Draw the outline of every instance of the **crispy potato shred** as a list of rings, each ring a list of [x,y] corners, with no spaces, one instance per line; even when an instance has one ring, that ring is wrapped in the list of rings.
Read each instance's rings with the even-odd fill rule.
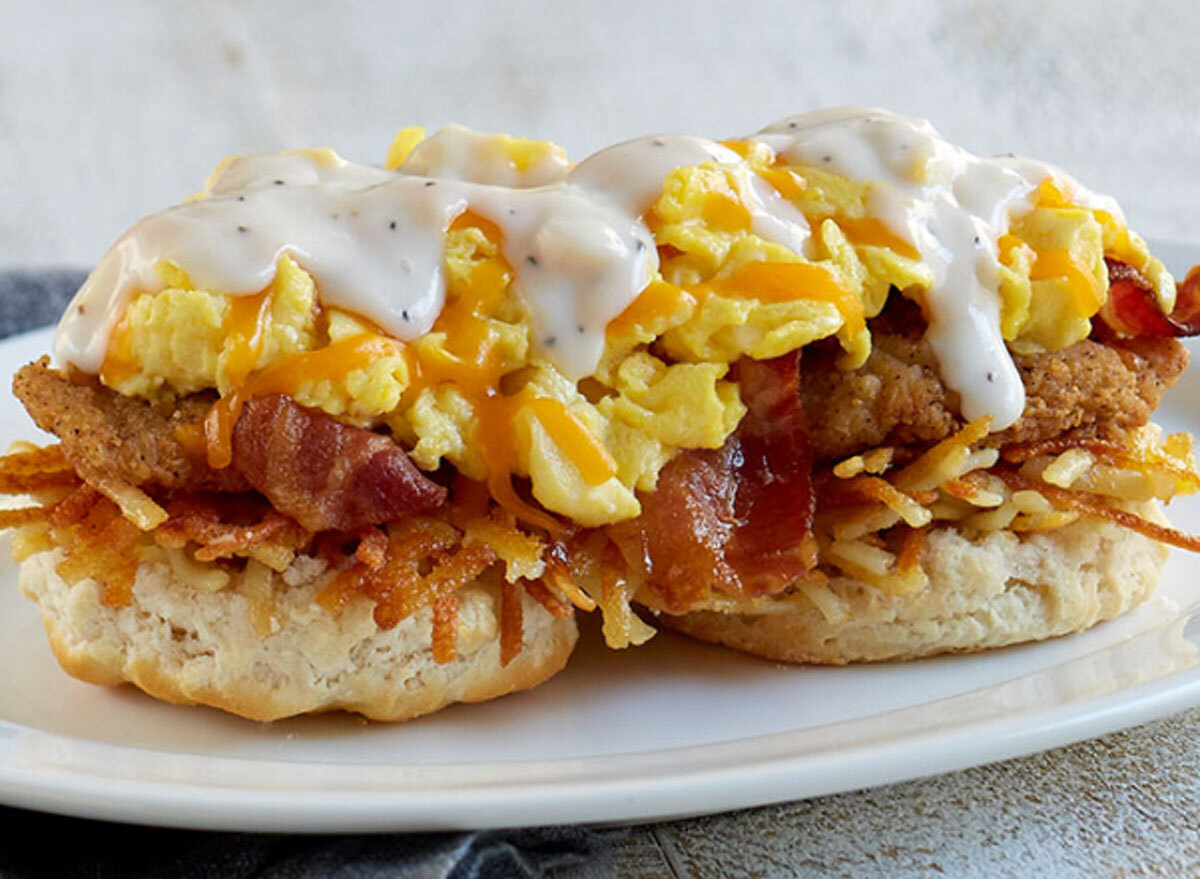
[[[1183,433],[1164,436],[1154,425],[1138,429],[1125,444],[1072,435],[995,449],[979,445],[989,436],[989,422],[982,418],[922,453],[899,447],[876,449],[835,463],[816,478],[818,507],[813,529],[820,549],[820,563],[785,592],[749,601],[727,596],[708,602],[708,609],[733,613],[784,613],[803,603],[817,608],[832,624],[846,620],[847,609],[829,581],[845,576],[863,581],[893,595],[917,593],[929,583],[920,560],[931,528],[950,523],[970,534],[1006,530],[1025,535],[1051,532],[1085,518],[1110,522],[1169,545],[1200,552],[1200,537],[1186,534],[1141,515],[1142,504],[1155,500],[1163,502],[1200,491],[1192,436]]]
[[[491,503],[484,486],[462,478],[455,486],[454,501],[432,514],[414,514],[387,525],[348,532],[309,532],[256,494],[174,493],[157,500],[136,487],[107,477],[105,491],[78,476],[57,446],[38,448],[22,444],[0,460],[0,493],[25,499],[23,505],[0,511],[0,528],[15,529],[14,554],[18,561],[56,547],[63,551],[56,571],[72,585],[88,578],[102,585],[105,605],[129,606],[139,564],[147,558],[166,558],[180,577],[200,589],[225,588],[239,583],[250,601],[255,628],[265,637],[271,633],[268,609],[272,573],[286,571],[300,552],[319,556],[336,572],[316,599],[329,613],[341,614],[352,601],[370,600],[377,625],[387,629],[426,607],[432,608],[432,654],[439,664],[456,659],[460,589],[481,579],[497,588],[501,664],[508,665],[523,649],[523,591],[558,618],[569,618],[576,608],[593,611],[599,603],[576,585],[565,547],[522,529],[510,512]],[[607,607],[620,608],[614,630],[625,644],[646,639],[619,581],[607,582],[593,589]],[[148,528],[146,512],[152,508],[164,511]]]
[[[56,546],[63,551],[57,572],[72,584],[91,578],[102,586],[105,605],[129,605],[139,562],[165,556],[183,579],[202,589],[260,586],[267,591],[251,608],[261,635],[270,635],[270,585],[302,552],[322,558],[335,573],[316,599],[327,612],[339,616],[354,602],[370,601],[375,623],[386,630],[428,606],[432,611],[432,656],[441,664],[456,658],[460,590],[479,581],[496,589],[501,664],[509,664],[523,649],[523,593],[558,618],[599,609],[605,640],[614,649],[642,644],[655,633],[633,604],[675,613],[646,585],[644,572],[619,528],[577,529],[550,536],[519,523],[509,511],[495,504],[482,484],[458,476],[445,507],[383,525],[346,532],[308,532],[256,494],[174,493],[157,498],[111,477],[100,485],[77,474],[56,444],[42,448],[22,443],[0,460],[0,493],[14,497],[14,505],[0,511],[0,528],[15,530],[13,552],[18,561]],[[975,534],[1005,529],[1021,534],[1049,533],[1086,517],[1107,521],[1170,545],[1200,552],[1200,539],[1143,517],[1138,505],[1200,491],[1192,436],[1162,433],[1152,425],[1138,430],[1125,445],[1071,434],[1042,442],[985,448],[990,423],[985,417],[921,453],[890,447],[867,451],[813,475],[817,505],[807,571],[786,589],[762,596],[711,590],[690,608],[743,613],[780,613],[803,603],[817,608],[831,623],[848,618],[844,601],[828,584],[838,577],[854,577],[893,595],[913,594],[929,584],[921,560],[930,529],[948,523]]]
[[[836,463],[818,486],[819,506],[815,526],[823,563],[802,586],[777,599],[784,603],[804,594],[832,621],[838,612],[822,589],[828,577],[851,576],[891,594],[905,595],[923,589],[928,581],[919,561],[930,528],[947,522],[975,534],[1005,529],[1025,534],[1054,531],[1085,517],[1105,520],[1174,546],[1200,552],[1200,539],[1151,521],[1136,511],[1138,505],[1153,500],[1168,502],[1175,497],[1200,491],[1192,438],[1188,433],[1163,436],[1153,425],[1139,429],[1125,446],[1084,436],[1063,436],[1044,442],[1009,445],[999,450],[979,446],[989,433],[988,419],[980,419],[918,456],[902,448],[878,450]]]

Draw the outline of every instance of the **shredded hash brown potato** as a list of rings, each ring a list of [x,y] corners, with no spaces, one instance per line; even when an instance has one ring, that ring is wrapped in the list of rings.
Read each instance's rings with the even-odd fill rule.
[[[475,483],[460,479],[455,503],[433,514],[412,515],[383,527],[368,527],[355,532],[309,532],[255,495],[175,492],[161,504],[132,485],[120,484],[123,503],[76,475],[57,445],[39,449],[22,444],[0,460],[0,494],[29,497],[33,504],[0,511],[0,528],[15,528],[14,557],[19,561],[58,546],[65,554],[56,571],[70,584],[90,577],[103,585],[106,605],[128,606],[139,563],[148,559],[166,560],[178,577],[201,592],[237,587],[248,600],[254,629],[263,638],[279,628],[270,601],[272,579],[304,551],[320,555],[339,571],[316,600],[334,615],[359,595],[373,600],[376,624],[388,629],[425,606],[433,607],[433,656],[439,664],[455,659],[459,589],[478,579],[492,577],[499,580],[501,660],[506,666],[522,648],[521,588],[558,618],[569,618],[576,607],[592,611],[598,603],[576,585],[563,547],[522,530],[510,512],[494,505]],[[641,623],[630,608],[630,596],[615,582],[600,590],[622,641],[636,644]],[[163,512],[156,522],[146,523],[145,512],[150,506]]]
[[[388,629],[425,606],[433,607],[432,651],[437,662],[450,662],[456,655],[458,591],[471,581],[490,580],[499,587],[501,660],[506,665],[520,652],[522,625],[521,589],[558,618],[599,609],[606,643],[617,649],[645,643],[655,632],[633,609],[636,602],[662,612],[606,529],[579,530],[549,537],[525,529],[510,512],[492,502],[482,484],[458,478],[449,504],[441,510],[351,532],[308,532],[255,495],[175,492],[160,502],[131,485],[96,487],[77,476],[57,445],[39,448],[22,443],[0,461],[0,493],[33,499],[30,505],[0,511],[0,528],[16,528],[14,555],[18,561],[57,545],[65,551],[57,572],[71,583],[90,577],[103,584],[106,604],[127,605],[139,562],[164,557],[179,577],[201,591],[239,587],[249,600],[254,628],[264,638],[277,627],[269,601],[272,580],[303,551],[321,556],[338,572],[316,599],[330,614],[340,614],[350,602],[364,596],[373,602],[376,624]],[[846,619],[845,603],[827,585],[831,577],[850,576],[895,595],[914,594],[929,584],[920,559],[930,529],[948,523],[968,531],[1046,532],[1061,528],[1085,516],[1106,520],[1175,546],[1200,552],[1200,540],[1131,513],[1130,504],[1200,491],[1192,438],[1186,434],[1163,435],[1154,426],[1138,430],[1126,444],[1071,436],[995,449],[978,446],[990,433],[984,417],[918,455],[899,446],[874,449],[836,463],[817,479],[818,509],[814,527],[820,562],[782,594],[749,598],[712,593],[704,608],[731,613],[784,613],[799,602],[814,605],[831,623]]]
[[[998,450],[978,446],[989,435],[987,419],[980,419],[917,456],[903,448],[883,447],[836,462],[819,481],[815,529],[821,551],[820,566],[781,595],[747,601],[730,597],[711,601],[706,609],[731,613],[785,613],[799,601],[815,605],[831,624],[846,619],[842,600],[826,585],[830,577],[850,576],[891,594],[904,595],[922,590],[928,582],[919,560],[930,528],[950,524],[967,531],[983,532],[1007,529],[1017,533],[1051,532],[1086,516],[1106,520],[1170,545],[1200,551],[1200,539],[1148,520],[1130,511],[1130,505],[1154,499],[1164,502],[1200,490],[1192,437],[1182,433],[1165,436],[1153,425],[1135,431],[1125,445],[1087,437],[1065,436],[1042,442],[1009,445]]]
[[[1088,438],[1061,437],[1048,442],[1009,446],[1001,450],[975,448],[988,434],[987,419],[980,419],[887,476],[862,476],[859,465],[843,461],[832,469],[836,484],[821,494],[827,504],[818,512],[817,529],[828,548],[822,557],[835,571],[862,579],[892,594],[905,594],[922,587],[919,555],[927,526],[951,522],[967,530],[987,531],[1006,529],[1027,533],[1059,529],[1085,515],[1106,519],[1175,546],[1200,549],[1200,540],[1148,521],[1128,511],[1122,504],[1155,499],[1162,501],[1200,490],[1191,437],[1185,433],[1162,438],[1156,428],[1142,428],[1127,448]],[[890,531],[901,532],[898,549],[894,544]],[[902,450],[891,450],[889,462]]]

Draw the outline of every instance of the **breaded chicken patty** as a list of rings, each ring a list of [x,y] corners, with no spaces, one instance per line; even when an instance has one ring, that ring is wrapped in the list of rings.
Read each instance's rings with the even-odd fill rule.
[[[915,304],[894,295],[886,311],[870,323],[874,350],[862,368],[846,372],[836,368],[837,346],[821,342],[808,347],[802,359],[800,391],[815,460],[835,460],[878,446],[926,444],[944,439],[962,427],[959,397],[943,382],[932,347],[924,337],[924,323]],[[1188,366],[1189,352],[1174,338],[1147,336],[1124,340],[1087,339],[1055,353],[1013,356],[1027,390],[1024,415],[1010,429],[991,435],[985,443],[991,446],[1051,439],[1073,431],[1100,439],[1121,440],[1129,430],[1146,425],[1163,396]]]

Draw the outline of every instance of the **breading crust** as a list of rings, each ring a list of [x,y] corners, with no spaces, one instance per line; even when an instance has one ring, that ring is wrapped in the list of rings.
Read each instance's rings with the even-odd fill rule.
[[[884,445],[927,445],[944,439],[962,427],[959,396],[943,383],[931,345],[922,338],[923,322],[912,304],[893,296],[895,303],[871,324],[873,351],[863,368],[846,372],[835,367],[839,352],[834,343],[822,342],[806,348],[802,361],[801,394],[815,460],[835,460]],[[991,435],[987,445],[1040,441],[1076,430],[1089,436],[1120,441],[1131,429],[1146,425],[1163,396],[1188,366],[1189,352],[1175,339],[1147,337],[1106,343],[1088,339],[1055,353],[1013,356],[1025,384],[1027,401],[1023,416],[1011,429]]]

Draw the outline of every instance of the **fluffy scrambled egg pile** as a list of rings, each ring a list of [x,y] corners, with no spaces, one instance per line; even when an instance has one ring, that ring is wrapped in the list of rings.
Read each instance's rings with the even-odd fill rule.
[[[396,343],[368,361],[300,373],[289,390],[298,401],[359,424],[388,427],[407,447],[420,468],[434,471],[446,460],[468,478],[487,481],[498,501],[512,498],[510,476],[529,477],[533,496],[546,508],[588,527],[638,516],[638,492],[654,490],[659,471],[678,449],[721,447],[746,411],[728,369],[739,357],[770,358],[834,335],[844,350],[841,367],[856,368],[872,350],[866,320],[878,314],[895,290],[919,301],[934,279],[911,245],[893,235],[867,211],[871,182],[850,180],[817,167],[780,165],[766,146],[738,143],[747,164],[686,166],[670,173],[645,219],[660,246],[661,274],[623,314],[609,324],[601,365],[593,376],[573,383],[534,351],[528,321],[499,246],[499,232],[488,220],[467,213],[450,228],[445,253],[447,304],[432,333],[408,346]],[[350,348],[380,332],[353,314],[318,306],[314,279],[285,255],[270,288],[250,305],[219,291],[195,289],[184,272],[169,264],[160,266],[166,290],[134,299],[115,333],[102,379],[121,393],[159,400],[215,387],[226,395],[252,375],[336,344]],[[1002,330],[1013,350],[1025,353],[1060,350],[1087,337],[1107,291],[1106,254],[1133,264],[1161,290],[1170,279],[1139,239],[1106,213],[1074,205],[1049,180],[1038,192],[1034,208],[1016,221],[1000,242]],[[747,204],[748,171],[759,173],[807,216],[814,234],[810,260],[753,234]],[[558,148],[509,138],[495,141],[519,160]],[[417,144],[408,129],[388,153],[393,167]]]

